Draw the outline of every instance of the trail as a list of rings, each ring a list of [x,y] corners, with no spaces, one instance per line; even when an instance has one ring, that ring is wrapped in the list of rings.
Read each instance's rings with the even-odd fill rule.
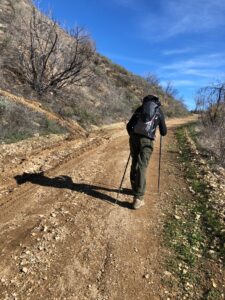
[[[162,207],[170,180],[174,180],[169,176],[168,168],[162,168],[161,189],[161,194],[157,195],[159,137],[156,141],[147,176],[147,190],[145,200],[146,204],[142,209],[135,211],[131,209],[132,196],[130,192],[129,177],[128,172],[123,185],[123,193],[119,196],[118,205],[114,205],[120,182],[129,155],[128,138],[124,126],[119,125],[106,128],[102,132],[96,133],[97,137],[105,136],[101,139],[93,138],[89,142],[89,146],[74,150],[65,160],[42,174],[21,176],[22,171],[16,175],[21,184],[16,186],[10,193],[0,199],[0,299],[69,299],[73,300],[94,299],[115,299],[119,300],[148,299],[164,299],[163,288],[161,280],[164,271],[161,263],[164,259],[161,242],[162,218]],[[163,166],[171,164],[176,157],[168,152],[168,146],[174,139],[173,132],[176,127],[194,119],[176,119],[168,121],[169,133],[163,140],[163,151],[162,162]],[[60,152],[64,146],[68,148],[69,143],[60,143]]]

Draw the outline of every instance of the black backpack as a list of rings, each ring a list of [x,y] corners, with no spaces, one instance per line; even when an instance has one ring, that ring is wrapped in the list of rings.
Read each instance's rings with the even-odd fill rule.
[[[142,135],[147,137],[151,139],[155,139],[155,128],[156,130],[155,122],[158,117],[159,119],[159,110],[160,102],[149,101],[145,101],[142,106],[142,110],[139,115],[137,122],[134,127],[134,133]]]

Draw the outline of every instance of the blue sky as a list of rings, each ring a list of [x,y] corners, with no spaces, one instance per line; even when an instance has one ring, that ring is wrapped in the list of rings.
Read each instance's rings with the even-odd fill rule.
[[[195,93],[198,88],[216,81],[225,79],[225,0],[219,0],[103,0],[42,0],[39,5],[45,11],[51,8],[54,18],[70,27],[78,25],[85,27],[95,41],[98,52],[108,57],[113,61],[123,66],[133,73],[144,76],[149,73],[157,75],[163,86],[170,80],[190,109],[195,107],[194,99]]]

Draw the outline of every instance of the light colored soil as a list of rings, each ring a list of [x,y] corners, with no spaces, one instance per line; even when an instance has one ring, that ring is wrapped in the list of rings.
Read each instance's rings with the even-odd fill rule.
[[[29,100],[22,97],[16,96],[10,93],[0,89],[0,96],[1,96],[5,97],[11,101],[22,105],[36,112],[38,112],[44,115],[47,119],[55,121],[63,127],[66,127],[69,132],[73,132],[73,135],[77,137],[78,135],[81,136],[85,136],[85,132],[82,127],[79,126],[78,123],[70,119],[65,120],[58,115],[43,108],[41,103],[37,101]]]
[[[71,300],[96,299],[134,300],[139,299],[167,299],[161,280],[164,273],[162,261],[164,261],[161,236],[162,224],[162,207],[170,180],[167,169],[162,168],[161,189],[161,196],[157,192],[159,141],[157,137],[147,176],[147,190],[145,200],[146,204],[142,209],[135,211],[131,209],[132,196],[127,193],[130,187],[128,171],[123,185],[124,193],[119,195],[119,199],[116,206],[117,191],[129,154],[127,133],[124,124],[94,132],[87,140],[79,140],[79,146],[75,147],[76,140],[61,142],[54,147],[55,162],[48,168],[42,166],[45,173],[41,176],[33,175],[28,178],[26,183],[17,186],[13,176],[20,175],[25,171],[29,172],[23,164],[17,166],[16,170],[7,168],[5,163],[2,180],[7,178],[4,184],[4,190],[9,189],[7,193],[2,193],[0,204],[0,299],[67,299]],[[196,117],[187,119],[176,119],[168,121],[169,133],[163,140],[163,149],[162,164],[172,164],[176,157],[167,153],[167,145],[173,142],[173,129],[182,124],[191,121]],[[46,150],[51,157],[53,149],[44,148],[37,153],[30,156],[47,157]],[[65,156],[61,156],[57,163],[57,155],[72,148]],[[30,162],[28,155],[25,160]]]

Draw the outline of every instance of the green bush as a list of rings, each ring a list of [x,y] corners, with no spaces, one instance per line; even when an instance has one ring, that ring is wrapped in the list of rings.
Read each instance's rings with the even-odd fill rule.
[[[51,134],[49,133],[55,134],[59,134],[64,133],[67,131],[64,128],[59,125],[56,121],[47,119],[45,121],[44,128],[44,132],[42,133],[47,134]]]

